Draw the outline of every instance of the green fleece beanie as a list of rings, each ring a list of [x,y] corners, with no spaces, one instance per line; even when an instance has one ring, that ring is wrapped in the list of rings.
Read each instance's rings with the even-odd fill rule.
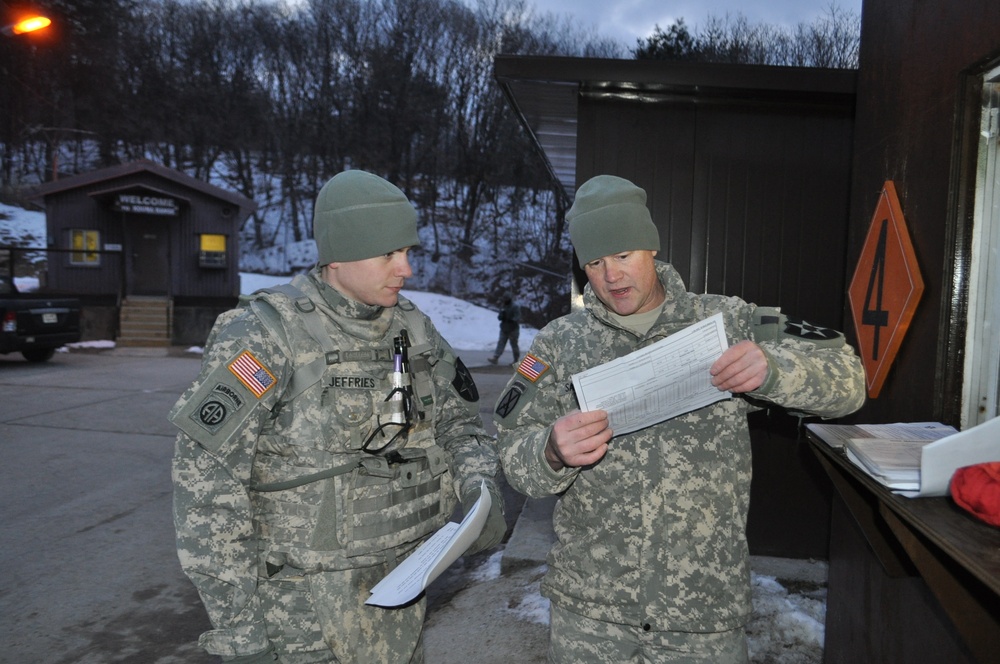
[[[659,232],[653,223],[646,204],[646,194],[644,190],[626,179],[610,175],[599,175],[588,180],[578,188],[574,202],[566,215],[571,239],[581,267],[590,262],[608,255],[637,250],[660,250]]]
[[[417,212],[402,191],[381,177],[359,170],[348,170],[338,174],[328,181],[319,192],[314,210],[313,229],[318,252],[318,264],[324,265],[334,262],[350,262],[374,257],[419,244],[417,232]]]

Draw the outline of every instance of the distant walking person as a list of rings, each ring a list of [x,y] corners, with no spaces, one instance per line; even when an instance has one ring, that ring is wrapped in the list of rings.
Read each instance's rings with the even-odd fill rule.
[[[494,354],[487,360],[492,364],[496,364],[504,351],[507,343],[509,342],[513,356],[513,363],[516,364],[520,356],[518,343],[520,326],[520,306],[515,303],[511,295],[505,295],[502,302],[503,307],[497,317],[500,322],[500,329],[498,341]]]

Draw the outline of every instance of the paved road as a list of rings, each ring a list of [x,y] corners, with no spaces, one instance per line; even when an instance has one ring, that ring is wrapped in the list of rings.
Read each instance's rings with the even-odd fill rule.
[[[219,661],[196,648],[196,638],[209,625],[196,593],[182,572],[176,558],[171,517],[169,464],[175,432],[165,414],[197,374],[201,357],[180,350],[118,349],[59,353],[47,364],[29,364],[16,355],[0,356],[0,541],[0,633],[4,634],[0,662],[59,664],[195,664]],[[461,353],[477,377],[485,420],[511,369],[487,366],[485,353]],[[507,490],[508,518],[512,527],[524,498]],[[431,602],[448,600],[430,596]]]

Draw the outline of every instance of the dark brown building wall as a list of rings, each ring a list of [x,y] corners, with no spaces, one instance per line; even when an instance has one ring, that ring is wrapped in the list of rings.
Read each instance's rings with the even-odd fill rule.
[[[978,123],[967,120],[978,114],[979,97],[972,85],[990,63],[1000,58],[1000,4],[993,0],[864,0],[862,15],[862,33],[850,209],[849,268],[855,269],[884,182],[893,181],[926,287],[914,318],[879,394],[855,416],[860,423],[939,420],[959,427],[965,317],[968,246],[971,221],[967,208],[971,149],[977,142]],[[879,561],[864,529],[865,509],[846,498],[835,497],[831,531],[825,662],[970,662],[977,661],[959,630],[978,633],[978,649],[996,653],[997,632],[972,611],[949,617],[923,577],[913,568],[897,572]],[[996,596],[944,552],[931,546],[942,569],[954,574],[987,613],[995,612]],[[955,527],[960,527],[962,516],[957,508]]]
[[[651,214],[662,235],[660,257],[676,267],[690,290],[738,296],[761,305],[776,306],[815,323],[843,329],[848,200],[853,106],[817,111],[734,104],[638,104],[620,101],[583,99],[580,104],[580,146],[577,166],[579,182],[599,173],[612,173],[632,180],[646,189]]]
[[[893,180],[926,286],[909,331],[877,399],[868,401],[857,420],[876,422],[939,420],[958,426],[961,385],[961,348],[964,337],[964,308],[960,291],[963,245],[970,222],[959,209],[965,194],[957,175],[965,158],[962,147],[975,138],[961,129],[961,119],[967,110],[966,93],[968,83],[992,59],[1000,57],[1000,4],[994,0],[864,0],[850,217],[849,264],[851,271],[858,258],[884,181]]]

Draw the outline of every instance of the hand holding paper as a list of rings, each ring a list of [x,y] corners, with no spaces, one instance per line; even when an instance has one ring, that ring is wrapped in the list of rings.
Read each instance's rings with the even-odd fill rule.
[[[762,385],[767,377],[768,369],[768,363],[767,358],[762,349],[755,343],[744,339],[725,350],[712,366],[710,370],[712,384],[718,389],[735,393],[744,393],[753,391]]]

